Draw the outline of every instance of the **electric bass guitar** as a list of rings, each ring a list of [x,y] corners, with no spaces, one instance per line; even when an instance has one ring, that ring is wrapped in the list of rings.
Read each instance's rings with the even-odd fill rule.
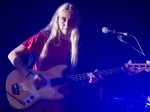
[[[27,79],[22,73],[17,70],[12,71],[8,76],[6,82],[6,90],[8,102],[9,102],[11,106],[17,109],[25,109],[29,107],[39,100],[60,100],[64,98],[64,95],[59,93],[58,90],[65,84],[67,84],[71,82],[76,81],[88,80],[89,78],[89,76],[85,73],[67,76],[62,76],[63,71],[66,70],[67,66],[65,65],[58,65],[46,71],[38,71],[30,70],[34,73],[37,74],[41,74],[46,79],[47,83],[46,85],[42,87],[37,89],[32,83],[32,82]],[[103,75],[109,75],[123,72],[127,72],[129,75],[133,75],[138,73],[144,70],[148,70],[149,67],[150,69],[150,64],[132,63],[131,64],[127,63],[122,67],[120,67],[102,70],[95,72],[93,72],[93,74],[98,75],[98,74]]]

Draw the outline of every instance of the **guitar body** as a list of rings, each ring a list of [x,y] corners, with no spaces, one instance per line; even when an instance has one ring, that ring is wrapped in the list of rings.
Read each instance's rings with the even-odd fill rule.
[[[36,71],[32,70],[32,72],[36,74],[40,74],[44,76],[49,84],[48,84],[37,90],[35,86],[26,78],[24,74],[23,74],[17,70],[12,71],[8,76],[6,82],[6,86],[7,98],[11,106],[17,109],[25,109],[29,107],[33,104],[38,100],[44,99],[45,100],[60,100],[64,98],[64,95],[59,93],[58,91],[58,89],[65,85],[61,85],[52,87],[50,81],[50,79],[62,77],[62,74],[65,69],[66,71],[67,66],[65,65],[58,65],[46,71]]]

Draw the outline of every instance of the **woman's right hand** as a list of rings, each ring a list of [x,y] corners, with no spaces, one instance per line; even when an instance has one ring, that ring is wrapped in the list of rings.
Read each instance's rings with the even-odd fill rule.
[[[28,74],[30,75],[26,78],[31,81],[31,82],[35,87],[39,87],[43,85],[46,85],[47,83],[46,79],[40,74],[38,74],[30,73],[32,74]]]

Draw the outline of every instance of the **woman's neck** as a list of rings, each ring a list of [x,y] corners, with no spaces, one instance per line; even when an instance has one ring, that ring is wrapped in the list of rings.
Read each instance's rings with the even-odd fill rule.
[[[61,39],[66,40],[70,40],[70,38],[71,34],[66,35],[62,34],[60,36]]]

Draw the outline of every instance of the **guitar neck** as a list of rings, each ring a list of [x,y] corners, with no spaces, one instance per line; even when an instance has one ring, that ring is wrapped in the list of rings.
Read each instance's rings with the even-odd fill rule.
[[[51,86],[55,86],[63,84],[68,84],[66,83],[81,81],[88,80],[89,79],[89,75],[88,77],[87,73],[81,73],[83,74],[79,74],[67,76],[62,77],[53,79],[50,80]],[[91,72],[95,75],[98,76],[98,74],[103,75],[109,75],[119,73],[124,72],[124,71],[123,67],[119,67],[115,68],[102,70],[95,72]]]

